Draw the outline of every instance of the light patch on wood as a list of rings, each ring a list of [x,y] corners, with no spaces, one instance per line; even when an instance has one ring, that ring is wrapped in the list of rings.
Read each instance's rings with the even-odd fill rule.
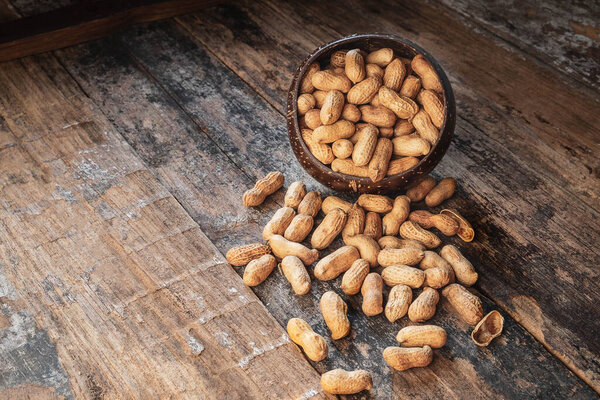
[[[536,300],[529,296],[519,295],[521,296],[515,296],[510,299],[516,313],[514,316],[515,320],[520,323],[539,340],[545,343],[545,340],[543,331],[544,325],[542,312]]]
[[[291,342],[287,334],[283,334],[278,340],[270,344],[264,346],[260,348],[256,347],[254,342],[248,343],[253,350],[252,354],[249,355],[243,358],[238,362],[238,366],[244,370],[252,360],[257,357],[267,352],[287,344]]]

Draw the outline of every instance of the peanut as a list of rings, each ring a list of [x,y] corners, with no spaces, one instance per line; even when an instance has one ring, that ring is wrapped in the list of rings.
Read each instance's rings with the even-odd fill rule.
[[[391,249],[414,248],[421,250],[425,250],[426,248],[424,244],[420,242],[413,240],[401,239],[394,236],[384,236],[378,240],[378,243],[382,249],[390,248]]]
[[[413,167],[419,163],[419,159],[415,157],[401,157],[403,158],[394,159],[389,162],[388,167],[387,176],[389,176],[402,173],[408,170]]]
[[[359,258],[353,262],[352,266],[345,272],[342,278],[341,288],[344,293],[348,295],[352,295],[357,294],[360,290],[362,286],[364,280],[369,273],[370,269],[369,263],[365,260]]]
[[[415,210],[409,214],[409,220],[416,223],[425,228],[430,228],[435,227],[446,236],[452,236],[457,233],[459,226],[457,222],[453,218],[446,215],[438,214],[433,214],[425,210]]]
[[[347,99],[348,103],[357,105],[366,104],[373,100],[374,96],[378,93],[378,91],[381,86],[381,79],[377,76],[371,76],[354,85],[347,94]]]
[[[383,284],[381,276],[376,273],[369,273],[366,277],[361,288],[361,293],[363,298],[362,309],[365,315],[370,316],[374,316],[380,314],[383,310],[383,292],[382,294]]]
[[[387,108],[382,106],[363,105],[359,107],[361,113],[362,119],[365,122],[370,123],[378,127],[393,127],[396,121],[396,115],[392,111]]]
[[[344,96],[340,91],[336,90],[332,90],[327,93],[324,103],[321,108],[320,115],[321,121],[323,125],[330,125],[336,122],[340,117],[342,113],[345,101]]]
[[[299,181],[295,181],[289,186],[284,198],[284,204],[286,207],[297,208],[300,203],[306,194],[306,187],[304,183]]]
[[[424,109],[429,116],[433,124],[439,129],[443,126],[444,120],[444,112],[445,108],[438,96],[435,92],[428,90],[423,90],[420,95],[421,103]]]
[[[300,214],[308,215],[312,217],[315,217],[321,208],[322,201],[321,200],[321,191],[311,191],[305,195],[303,199],[298,206],[297,212]]]
[[[383,106],[391,110],[398,118],[409,119],[413,117],[419,110],[419,108],[415,102],[410,98],[401,96],[392,90],[384,86],[379,89],[379,100]]]
[[[275,267],[277,263],[275,257],[269,254],[265,254],[259,258],[253,260],[249,262],[244,271],[243,278],[244,283],[248,286],[256,286],[263,282],[271,273]]]
[[[332,291],[327,291],[322,296],[320,302],[320,309],[325,322],[331,332],[332,339],[336,340],[345,337],[350,331],[350,322],[347,316],[347,305],[338,294]]]
[[[357,235],[363,233],[364,229],[365,221],[365,215],[364,211],[358,204],[354,204],[348,212],[347,222],[342,232],[342,237],[344,238]]]
[[[344,120],[340,120],[330,125],[324,125],[320,126],[314,130],[313,135],[314,140],[320,143],[331,143],[339,139],[346,139],[350,137],[354,134],[355,128],[354,124],[348,121]]]
[[[436,268],[425,269],[425,278],[424,285],[432,288],[437,289],[441,288],[449,284],[451,280],[451,273],[447,269],[440,267],[434,267]]]
[[[303,117],[306,128],[313,130],[322,125],[322,124],[320,116],[320,110],[318,109],[311,109]]]
[[[328,346],[324,338],[320,335],[314,332],[310,325],[305,321],[299,318],[291,318],[287,324],[287,331],[289,336],[292,341],[302,348],[308,358],[316,362],[320,361],[326,358],[328,353]]]
[[[332,143],[332,150],[335,156],[340,159],[344,159],[350,157],[353,152],[354,146],[350,140],[344,139],[340,139]]]
[[[462,285],[455,283],[449,285],[442,290],[442,293],[447,299],[462,320],[471,325],[477,325],[479,321],[483,318],[483,308],[480,299],[469,291]]]
[[[399,92],[400,95],[413,99],[415,98],[421,89],[421,80],[417,77],[412,75],[408,75],[405,79]]]
[[[381,106],[381,102],[380,104],[378,93],[376,93],[373,97],[369,104],[372,106],[377,107]]]
[[[365,66],[365,62],[363,57],[358,49],[354,49],[347,52],[345,58],[345,74],[352,82],[356,83],[361,81],[365,78],[366,74]]]
[[[306,114],[309,110],[313,109],[316,105],[316,101],[312,94],[304,93],[305,94],[301,94],[298,98],[297,103],[298,114],[302,116]]]
[[[342,159],[336,158],[331,164],[331,168],[334,172],[338,172],[343,174],[366,178],[370,176],[370,172],[367,166],[356,166],[351,159]]]
[[[301,81],[300,88],[300,93],[309,93],[313,92],[315,88],[312,83],[312,77],[314,73],[320,70],[320,66],[318,62],[313,62],[308,66],[304,75]]]
[[[267,242],[271,237],[273,235],[283,235],[285,231],[290,224],[295,215],[295,211],[290,207],[282,207],[276,211],[269,222],[265,226],[263,230],[263,239]]]
[[[345,225],[347,217],[346,212],[339,208],[335,208],[327,213],[325,217],[313,233],[311,240],[312,247],[319,250],[328,247],[341,232]]]
[[[290,283],[294,292],[298,295],[303,295],[309,292],[311,285],[311,279],[302,261],[297,256],[287,256],[282,259],[280,266],[285,277]]]
[[[406,68],[404,64],[400,59],[396,58],[390,63],[386,66],[383,81],[384,85],[392,90],[396,91],[400,90],[401,87],[406,74]]]
[[[383,68],[384,67],[391,63],[394,57],[394,51],[390,48],[383,48],[376,50],[369,53],[366,58],[367,63],[375,64]]]
[[[446,344],[447,338],[447,333],[442,327],[434,325],[421,325],[417,326],[408,326],[401,329],[397,334],[396,339],[402,346],[411,347],[418,347],[429,346],[432,348],[441,348]]]
[[[392,140],[393,148],[393,154],[396,156],[417,156],[425,155],[429,153],[431,147],[429,143],[425,140],[417,136],[410,135],[406,135],[397,137]]]
[[[305,265],[310,265],[318,259],[319,252],[315,249],[309,249],[300,243],[292,242],[279,235],[274,235],[269,239],[269,244],[275,256],[281,259],[289,255],[292,255],[300,258]]]
[[[377,144],[378,134],[377,128],[371,124],[367,124],[366,126],[358,131],[358,139],[354,147],[352,155],[352,160],[356,166],[364,166],[368,164],[372,157],[374,151]]]
[[[372,387],[372,379],[370,373],[364,370],[347,371],[340,369],[335,369],[324,373],[321,377],[321,387],[327,392],[333,394],[354,394],[364,390],[370,390]]]
[[[284,182],[284,177],[282,173],[278,171],[271,172],[265,177],[257,181],[252,189],[247,190],[243,195],[242,199],[243,203],[246,208],[259,205],[263,203],[267,196],[281,188]]]
[[[346,93],[351,89],[352,83],[345,75],[336,73],[329,70],[323,71],[318,71],[313,74],[311,81],[313,86],[317,89],[325,91],[336,90]]]
[[[425,203],[430,207],[434,207],[442,203],[444,200],[449,199],[453,195],[456,188],[456,180],[453,178],[444,178],[429,192],[425,199]]]
[[[439,295],[437,290],[426,286],[409,307],[408,316],[411,321],[416,322],[422,322],[431,319],[435,314],[436,310],[436,306],[439,300]]]
[[[446,270],[448,275],[449,279],[448,283],[453,283],[455,280],[455,275],[454,270],[450,264],[446,260],[436,253],[432,251],[425,251],[424,256],[419,265],[421,269],[425,270],[439,268]]]
[[[321,90],[317,90],[312,93],[312,94],[316,101],[316,108],[321,109],[324,104],[328,91]]]
[[[258,243],[253,243],[248,245],[238,246],[230,249],[226,254],[226,258],[229,263],[233,266],[242,266],[247,264],[251,261],[271,252],[269,246]]]
[[[342,113],[341,117],[344,119],[354,123],[356,123],[361,119],[361,115],[360,111],[356,105],[352,104],[345,104]]]
[[[449,216],[454,219],[458,223],[459,227],[457,233],[457,234],[463,241],[467,242],[471,242],[474,238],[474,231],[470,223],[455,210],[453,209],[445,209],[440,212],[441,215],[445,215]]]
[[[376,64],[371,63],[367,63],[369,64],[366,64],[366,75],[367,77],[376,76],[380,78],[381,79],[383,79],[384,75],[384,71],[381,67]]]
[[[398,137],[408,135],[414,132],[415,128],[414,127],[410,121],[406,120],[399,119],[396,123],[394,127],[394,136]]]
[[[426,89],[432,90],[439,93],[443,93],[441,82],[434,69],[432,65],[422,55],[418,55],[413,58],[411,64],[412,70],[420,77],[422,82],[422,86]]]
[[[498,311],[494,310],[481,319],[474,329],[471,335],[474,342],[479,346],[488,346],[494,338],[499,336],[503,329],[504,319]]]
[[[375,147],[371,161],[369,161],[369,177],[374,182],[378,182],[384,178],[387,173],[388,165],[392,156],[393,147],[391,139],[379,138]]]
[[[335,158],[332,150],[329,145],[317,142],[314,137],[314,131],[307,129],[302,129],[301,132],[302,137],[309,150],[321,163],[326,164],[331,164]],[[322,126],[320,126],[316,129],[318,129]]]
[[[346,54],[349,50],[337,50],[332,54],[330,58],[330,65],[336,68],[343,67],[345,66],[345,60]]]
[[[383,281],[389,286],[393,286],[403,284],[413,288],[418,288],[422,286],[425,278],[425,274],[422,270],[404,265],[393,265],[383,269],[382,274]],[[396,250],[413,250],[420,251],[416,249],[393,249]]]
[[[317,279],[325,281],[334,279],[342,273],[350,269],[352,265],[359,257],[359,252],[354,246],[343,246],[319,261],[314,269],[314,274]]]
[[[411,266],[418,264],[422,260],[424,256],[424,251],[417,248],[411,247],[397,249],[391,248],[383,249],[379,252],[378,257],[378,262],[382,267],[387,267],[400,264]]]
[[[380,250],[379,246],[376,241],[372,238],[363,234],[359,234],[357,235],[351,236],[344,238],[344,243],[347,245],[356,247],[359,251],[361,258],[365,259],[369,263],[372,268],[378,266],[377,257]]]
[[[428,175],[420,181],[419,181],[417,185],[407,190],[406,194],[412,202],[418,202],[424,199],[429,192],[436,186],[436,182],[434,178]]]
[[[334,209],[338,208],[342,210],[347,213],[351,208],[352,204],[338,197],[334,196],[328,196],[322,203],[321,208],[324,214],[327,214]]]
[[[430,346],[418,347],[396,347],[390,346],[385,349],[383,353],[384,359],[389,366],[397,370],[402,371],[417,367],[424,367],[429,365],[433,359],[433,352]]]
[[[382,221],[383,227],[383,234],[386,235],[395,236],[398,234],[400,226],[406,219],[408,217],[410,210],[410,199],[406,196],[401,195],[396,197],[394,201],[392,210],[384,216]]]
[[[440,254],[452,267],[454,271],[456,279],[459,283],[465,286],[471,286],[477,282],[478,275],[473,266],[472,263],[467,260],[455,246],[451,245],[446,245],[441,249]]]
[[[410,287],[403,284],[392,286],[388,296],[388,301],[385,308],[385,317],[391,322],[393,322],[407,314],[409,306],[412,301],[412,291]]]
[[[439,136],[439,132],[430,119],[429,115],[423,110],[419,110],[414,116],[411,121],[417,132],[420,137],[428,141],[433,146],[437,141]]]
[[[416,240],[423,243],[427,248],[433,248],[437,247],[441,244],[441,240],[436,235],[431,232],[424,229],[421,226],[410,221],[405,221],[400,227],[399,232],[400,236],[405,239],[409,239]]]
[[[381,195],[367,194],[363,194],[359,196],[357,203],[367,211],[370,211],[378,213],[387,213],[393,209],[393,201],[389,197]]]
[[[382,235],[382,223],[381,218],[378,213],[371,212],[367,212],[365,220],[364,234],[371,237],[377,241]]]
[[[380,135],[381,137],[386,138],[392,138],[394,135],[394,130],[393,128],[381,127],[379,129]]]
[[[303,214],[297,214],[292,220],[286,229],[283,236],[288,240],[294,242],[302,242],[308,235],[312,229],[314,224],[314,220],[312,216]]]

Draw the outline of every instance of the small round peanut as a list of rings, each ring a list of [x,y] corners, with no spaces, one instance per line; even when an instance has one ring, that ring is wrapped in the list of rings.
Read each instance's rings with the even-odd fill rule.
[[[342,113],[341,117],[344,119],[354,123],[356,123],[361,119],[361,115],[360,111],[356,105],[352,104],[345,104]]]
[[[302,94],[298,97],[297,104],[298,114],[301,116],[305,115],[309,110],[313,109],[316,105],[316,101],[312,94],[304,93],[306,94]]]
[[[343,159],[347,158],[351,156],[353,152],[354,146],[350,140],[344,139],[340,139],[332,143],[332,150],[335,156],[339,159]]]
[[[297,208],[300,203],[306,194],[306,187],[304,183],[300,181],[295,181],[289,186],[284,198],[284,204],[286,207]]]
[[[304,121],[306,125],[308,129],[313,130],[317,128],[322,125],[322,124],[320,116],[320,109],[310,109],[304,116]]]
[[[406,120],[399,119],[396,123],[394,127],[394,136],[398,137],[403,136],[409,135],[415,131],[414,127],[410,121]]]
[[[335,68],[344,67],[345,65],[345,60],[346,54],[349,50],[337,50],[331,55],[330,60],[330,64]]]

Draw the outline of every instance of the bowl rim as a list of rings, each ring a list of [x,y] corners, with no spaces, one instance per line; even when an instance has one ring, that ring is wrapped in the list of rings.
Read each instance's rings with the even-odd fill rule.
[[[416,171],[432,157],[443,139],[449,143],[453,135],[455,119],[455,104],[454,95],[447,75],[434,57],[424,49],[411,41],[393,34],[381,33],[361,33],[343,37],[324,44],[318,47],[305,58],[296,71],[288,93],[288,133],[292,141],[292,135],[296,136],[302,150],[316,167],[327,169],[327,174],[336,179],[345,182],[356,191],[356,186],[371,186],[376,185],[381,188],[403,176]],[[322,163],[311,153],[302,136],[298,118],[297,101],[302,80],[310,64],[317,61],[334,46],[343,46],[342,49],[351,49],[351,44],[367,39],[387,40],[399,43],[413,51],[415,55],[420,54],[432,65],[442,84],[444,107],[444,118],[438,138],[431,148],[430,152],[422,158],[412,167],[397,174],[386,176],[378,182],[374,182],[368,177],[361,177],[333,171],[330,166]],[[446,129],[450,120],[453,125],[451,129]],[[447,145],[443,152],[447,151]],[[291,132],[292,127],[295,132]]]

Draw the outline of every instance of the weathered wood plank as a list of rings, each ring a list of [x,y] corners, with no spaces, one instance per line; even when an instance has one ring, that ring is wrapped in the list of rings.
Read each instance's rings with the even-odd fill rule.
[[[200,46],[171,24],[158,23],[132,29],[122,35],[59,52],[60,60],[88,94],[138,152],[151,161],[153,170],[178,199],[223,253],[231,246],[260,239],[262,226],[282,200],[281,192],[270,202],[256,210],[245,211],[239,199],[249,180],[242,172],[227,174],[227,167],[236,171],[238,167],[257,176],[275,168],[284,171],[288,180],[306,177],[299,170],[286,142],[284,117],[259,97],[238,77]],[[448,329],[454,342],[436,354],[436,360],[431,368],[390,375],[380,355],[383,348],[394,343],[393,336],[405,322],[391,324],[382,317],[368,318],[360,310],[360,296],[349,298],[353,328],[351,338],[330,343],[330,358],[314,365],[320,372],[335,367],[370,369],[376,373],[372,397],[464,397],[474,394],[513,397],[543,395],[552,396],[554,391],[585,398],[594,396],[593,392],[548,353],[516,323],[510,322],[507,342],[501,341],[490,350],[478,350],[468,339],[469,328],[455,320],[444,306],[434,321]],[[339,286],[339,280],[332,282],[314,281],[310,296],[295,296],[282,276],[276,274],[254,290],[282,325],[292,316],[304,317],[321,333],[328,332],[318,312],[318,299],[324,291]],[[226,189],[235,201],[219,198],[219,210],[203,205],[215,201],[214,192],[222,193]],[[515,385],[514,362],[523,365],[531,372]],[[310,187],[318,188],[314,181],[307,179]],[[486,309],[494,306],[486,299]],[[214,218],[217,211],[223,218]]]
[[[1,64],[0,68],[0,113],[4,119],[0,135],[0,199],[0,261],[9,282],[14,286],[21,306],[31,311],[37,324],[56,344],[58,357],[69,378],[72,394],[77,398],[158,398],[219,398],[226,392],[228,398],[302,397],[308,393],[324,398],[316,374],[274,319],[230,267],[192,219],[152,174],[106,119],[98,112],[52,55]]]

